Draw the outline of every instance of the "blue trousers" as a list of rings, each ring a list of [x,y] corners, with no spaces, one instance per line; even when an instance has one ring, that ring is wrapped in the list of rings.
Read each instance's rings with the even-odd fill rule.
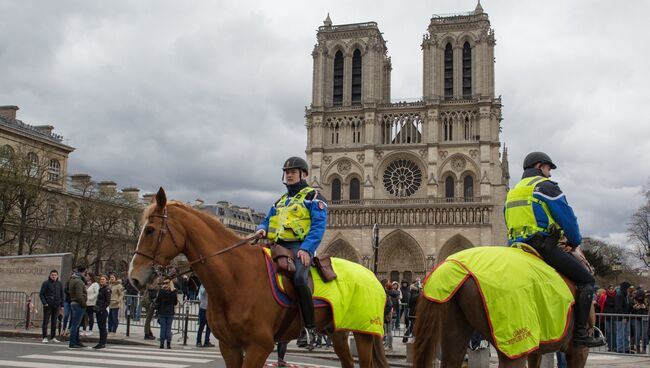
[[[70,322],[70,316],[71,310],[70,303],[68,302],[64,302],[64,314],[62,328],[64,331],[69,329],[70,327],[69,320]]]
[[[160,325],[160,342],[161,346],[166,340],[169,345],[171,343],[172,335],[172,322],[175,315],[160,315],[158,320]]]
[[[617,338],[617,353],[624,353],[630,350],[629,338],[630,336],[630,321],[627,319],[616,322],[616,326],[617,330],[616,332]]]
[[[70,316],[71,322],[70,335],[69,346],[73,346],[80,345],[79,334],[79,327],[82,319],[86,312],[85,308],[80,305],[81,304],[75,303],[71,303],[71,318]]]
[[[119,322],[118,317],[119,319],[119,308],[109,308],[108,323],[108,332],[111,332],[115,333],[118,327]]]
[[[199,325],[197,333],[197,344],[201,344],[201,339],[203,332],[203,331],[205,327],[205,333],[204,344],[206,344],[210,342],[210,336],[211,332],[209,327],[207,323],[206,310],[207,309],[199,308],[199,312],[198,317],[199,321]]]

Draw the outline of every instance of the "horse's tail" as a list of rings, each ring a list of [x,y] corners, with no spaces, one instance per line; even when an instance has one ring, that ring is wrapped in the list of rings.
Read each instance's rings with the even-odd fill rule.
[[[445,303],[437,303],[430,301],[421,295],[416,309],[417,313],[413,334],[415,344],[414,349],[413,368],[428,368],[432,367],[432,363],[435,356],[441,340],[443,326],[442,325],[446,318],[448,311],[448,305]]]
[[[372,365],[373,368],[390,368],[386,358],[384,350],[383,341],[382,337],[378,335],[373,335],[373,342]]]

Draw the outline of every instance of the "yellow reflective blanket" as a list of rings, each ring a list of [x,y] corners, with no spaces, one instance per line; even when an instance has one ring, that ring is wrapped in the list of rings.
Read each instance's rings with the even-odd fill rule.
[[[328,302],[332,308],[334,319],[334,326],[336,330],[358,331],[383,336],[383,313],[386,300],[386,294],[381,284],[370,270],[356,263],[341,259],[332,257],[332,267],[337,275],[336,279],[330,282],[323,282],[320,276],[314,267],[311,268],[311,273],[314,283],[314,299],[319,299]]]
[[[497,349],[510,358],[515,358],[537,349],[541,342],[551,342],[562,338],[567,330],[568,318],[574,299],[569,288],[557,272],[541,259],[534,255],[513,247],[477,247],[451,255],[427,276],[424,287],[424,297],[438,303],[449,301],[468,276],[474,278],[480,290],[492,333]]]

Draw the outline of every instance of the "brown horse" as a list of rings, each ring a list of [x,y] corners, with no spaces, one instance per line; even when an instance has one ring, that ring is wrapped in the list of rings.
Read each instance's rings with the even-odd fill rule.
[[[141,288],[154,277],[156,268],[166,267],[180,252],[186,256],[205,288],[209,298],[207,317],[211,331],[218,338],[220,351],[228,367],[262,368],[274,348],[275,335],[282,329],[281,341],[289,341],[298,337],[301,329],[301,320],[296,309],[289,309],[281,306],[275,301],[268,279],[267,269],[259,246],[247,244],[235,247],[231,245],[242,244],[246,241],[227,229],[214,217],[178,202],[168,202],[164,191],[161,187],[152,203],[145,210],[143,216],[144,225],[129,270],[129,278],[136,287]],[[333,331],[332,311],[328,308],[318,308],[315,313],[317,330],[328,330],[335,350],[343,367],[354,368],[354,361],[347,342],[348,331]],[[360,367],[388,367],[383,349],[382,336],[354,332]]]
[[[434,357],[441,355],[441,368],[454,367],[461,367],[463,362],[470,338],[473,332],[477,331],[495,345],[483,303],[483,299],[476,282],[472,277],[468,277],[452,298],[445,303],[436,303],[421,296],[417,306],[417,316],[414,329],[415,345],[414,363],[413,368],[431,368]],[[498,350],[499,367],[510,368],[523,368],[528,360],[528,368],[540,368],[542,354],[559,351],[565,351],[569,368],[581,368],[585,366],[589,350],[585,347],[576,347],[571,343],[574,320],[572,312],[569,317],[568,330],[560,341],[549,343],[542,343],[537,350],[514,359],[509,358]],[[575,296],[575,286],[570,286]],[[435,277],[435,273],[428,277]],[[436,351],[441,348],[440,354]]]

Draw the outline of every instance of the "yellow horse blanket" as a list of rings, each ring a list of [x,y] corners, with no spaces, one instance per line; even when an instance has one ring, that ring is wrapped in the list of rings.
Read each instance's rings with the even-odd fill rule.
[[[480,290],[491,331],[497,349],[510,358],[515,358],[536,350],[541,343],[556,341],[562,338],[567,331],[574,298],[566,283],[557,272],[540,258],[521,249],[510,247],[477,247],[451,255],[427,276],[424,287],[424,296],[431,301],[443,303],[451,299],[456,292],[468,277],[474,278]]]
[[[335,330],[342,330],[355,331],[383,336],[383,330],[384,320],[383,315],[386,298],[386,294],[381,284],[370,270],[356,263],[343,259],[331,257],[333,271],[338,275],[334,281],[324,282],[314,267],[310,270],[314,285],[313,299],[317,302],[321,301],[328,304],[332,311]],[[275,274],[279,291],[284,292],[283,279]],[[265,254],[270,261],[270,251],[265,247]]]

